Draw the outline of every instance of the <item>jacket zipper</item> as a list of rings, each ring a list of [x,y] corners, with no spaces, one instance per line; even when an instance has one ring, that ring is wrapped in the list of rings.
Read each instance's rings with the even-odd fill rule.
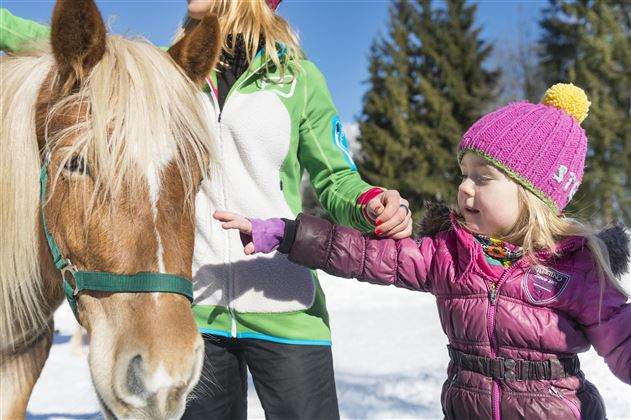
[[[232,265],[228,263],[228,274],[226,284],[228,304],[227,307],[231,320],[231,337],[236,339],[237,333],[236,316],[234,312],[232,294],[233,294],[232,285]],[[218,111],[217,122],[217,130],[220,155],[222,161],[223,159],[223,144],[224,144],[221,127],[221,120],[223,109],[219,106],[219,102],[214,90],[212,82],[210,78],[207,78],[207,82],[211,88],[210,96],[214,105]],[[222,178],[221,183],[221,189],[222,201],[225,208],[226,200],[226,195],[224,182]],[[230,248],[229,241],[226,241],[225,245],[225,259],[229,260]],[[224,108],[225,110],[226,101],[224,101]]]
[[[550,394],[562,400],[572,411],[578,420],[581,420],[581,414],[579,409],[574,402],[564,396],[558,389],[553,386],[550,386],[549,391]]]
[[[248,74],[247,70],[232,86],[224,99],[223,108],[220,107],[218,99],[213,88],[212,79],[208,76],[207,81],[211,88],[210,94],[213,99],[213,103],[218,111],[217,124],[217,129],[219,138],[220,152],[222,159],[223,157],[223,142],[221,126],[221,121],[223,112],[226,108],[229,98],[234,91],[239,89],[245,82],[258,73],[270,60],[269,58],[259,67]],[[236,317],[233,305],[233,279],[232,264],[228,264],[228,278],[226,283],[228,302],[228,309],[231,319],[231,338],[237,338],[237,328]],[[223,178],[222,177],[221,188],[223,201],[224,205],[226,201],[225,184]],[[228,242],[226,248],[228,255],[230,251]]]
[[[226,284],[228,300],[228,310],[231,320],[231,338],[237,338],[237,328],[236,317],[233,306],[233,268],[233,264],[228,264],[228,276]],[[222,160],[223,160],[223,144],[224,142],[222,137],[221,122],[222,111],[219,107],[218,101],[215,98],[215,103],[219,110],[217,122],[218,126],[218,134]],[[222,199],[225,208],[226,201],[225,184],[222,176],[222,187],[221,189]],[[229,241],[226,241],[226,248],[227,258],[229,261],[230,249]],[[224,109],[225,107],[225,101],[224,103]]]
[[[497,282],[491,281],[489,285],[489,306],[487,316],[488,333],[491,350],[491,355],[493,359],[497,358],[498,348],[497,341],[495,335],[495,321],[499,288],[504,280],[521,261],[517,261],[505,270]],[[492,406],[492,415],[494,420],[501,420],[500,406],[501,396],[499,382],[499,380],[495,379],[493,381]]]

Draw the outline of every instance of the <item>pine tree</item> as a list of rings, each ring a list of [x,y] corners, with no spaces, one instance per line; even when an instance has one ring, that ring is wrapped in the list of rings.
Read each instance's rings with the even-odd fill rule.
[[[627,0],[596,0],[562,1],[554,0],[545,12],[542,27],[544,31],[541,42],[544,46],[542,60],[543,73],[548,85],[561,81],[573,82],[585,90],[591,102],[590,113],[582,125],[585,129],[589,140],[589,146],[586,169],[582,185],[568,210],[582,217],[595,218],[597,224],[622,219],[631,222],[631,181],[629,176],[631,165],[631,32],[631,6]]]
[[[430,0],[417,0],[413,5],[409,1],[397,0],[389,8],[391,30],[388,37],[376,40],[371,48],[369,89],[365,96],[360,124],[362,153],[359,160],[360,171],[371,183],[397,189],[414,204],[425,200],[453,202],[459,180],[456,156],[456,147],[463,132],[488,109],[495,99],[494,88],[499,73],[481,67],[492,49],[479,38],[480,29],[474,27],[476,5],[466,5],[463,0],[449,0],[435,7]]]
[[[371,45],[369,58],[370,88],[363,98],[363,111],[359,122],[361,150],[358,161],[358,166],[363,178],[376,185],[400,189],[400,174],[413,168],[414,145],[412,141],[414,119],[411,118],[412,110],[410,100],[413,96],[414,81],[411,73],[413,68],[412,41],[410,34],[414,12],[414,8],[408,0],[395,0],[389,8],[390,22],[390,30],[388,38],[380,38]]]

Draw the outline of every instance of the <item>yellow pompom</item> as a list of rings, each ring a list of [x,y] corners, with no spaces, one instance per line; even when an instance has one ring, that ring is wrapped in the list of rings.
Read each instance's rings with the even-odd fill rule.
[[[584,91],[580,88],[570,83],[571,84],[558,83],[549,88],[545,93],[541,103],[545,105],[552,106],[562,110],[577,120],[580,124],[587,116],[591,103]]]

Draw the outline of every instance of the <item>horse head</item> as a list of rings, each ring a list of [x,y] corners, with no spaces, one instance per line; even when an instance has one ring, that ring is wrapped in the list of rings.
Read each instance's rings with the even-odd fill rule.
[[[212,161],[212,138],[199,86],[216,63],[220,46],[217,18],[209,17],[165,53],[147,43],[107,35],[102,18],[93,0],[63,0],[56,3],[52,19],[51,36],[52,52],[7,59],[7,71],[28,71],[34,74],[21,83],[40,81],[39,87],[15,87],[11,91],[26,101],[24,89],[34,92],[31,116],[34,141],[23,140],[21,162],[10,163],[15,167],[12,189],[25,188],[15,209],[29,210],[2,218],[15,223],[14,256],[30,239],[38,244],[30,260],[39,260],[39,267],[26,270],[28,291],[6,291],[8,280],[0,278],[8,311],[25,313],[19,322],[2,319],[0,334],[10,342],[48,324],[61,299],[61,283],[65,279],[79,320],[90,336],[89,367],[105,416],[113,418],[173,418],[182,415],[186,398],[199,379],[205,350],[191,311],[189,296],[167,286],[166,291],[156,284],[176,276],[181,283],[190,282],[194,236],[194,196]],[[78,273],[96,273],[103,278],[100,287],[79,288]],[[13,344],[14,360],[29,352]],[[110,286],[109,279],[125,279],[126,287]],[[24,234],[27,219],[32,218],[33,234]],[[15,262],[13,276],[25,275]],[[3,121],[3,130],[14,123]],[[2,97],[3,104],[16,99]],[[28,373],[23,388],[29,388]],[[49,348],[41,352],[45,361]]]

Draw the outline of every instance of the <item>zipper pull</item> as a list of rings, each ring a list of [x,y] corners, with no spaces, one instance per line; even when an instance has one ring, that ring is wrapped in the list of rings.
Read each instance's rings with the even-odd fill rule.
[[[497,300],[497,293],[496,284],[491,282],[489,294],[490,301],[492,305],[496,305],[495,304]]]
[[[550,386],[549,391],[550,394],[555,396],[561,399],[565,399],[564,395],[553,386]]]

